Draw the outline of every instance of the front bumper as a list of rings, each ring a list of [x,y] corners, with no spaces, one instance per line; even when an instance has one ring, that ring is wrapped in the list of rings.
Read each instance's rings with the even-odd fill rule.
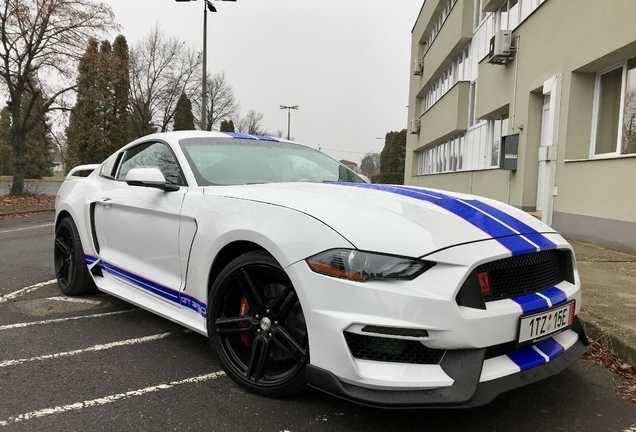
[[[346,400],[374,407],[393,408],[467,408],[488,404],[500,394],[538,381],[559,373],[573,363],[586,352],[587,337],[577,317],[571,330],[579,336],[576,342],[557,357],[546,363],[492,380],[480,382],[486,349],[451,350],[447,352],[440,366],[447,375],[453,379],[453,384],[447,387],[432,389],[417,389],[401,390],[377,389],[362,387],[342,381],[329,371],[310,365],[307,369],[307,377],[310,386]]]

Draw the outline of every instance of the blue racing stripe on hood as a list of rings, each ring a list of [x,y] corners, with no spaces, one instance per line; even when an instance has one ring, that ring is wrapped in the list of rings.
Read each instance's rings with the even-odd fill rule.
[[[492,237],[514,255],[519,255],[556,248],[556,244],[551,241],[534,229],[510,215],[494,207],[475,199],[463,200],[440,192],[403,186],[353,183],[335,183],[337,184],[381,191],[400,195],[432,203],[452,213],[475,226]]]

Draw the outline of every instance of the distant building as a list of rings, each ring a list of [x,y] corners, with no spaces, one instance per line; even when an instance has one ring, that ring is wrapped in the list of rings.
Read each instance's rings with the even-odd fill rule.
[[[633,22],[636,6],[634,0],[579,0],[575,2],[558,0],[425,0],[412,32],[411,78],[409,96],[409,132],[407,140],[405,183],[476,194],[506,202],[526,211],[538,211],[542,219],[569,238],[636,253],[636,27]]]
[[[339,162],[344,165],[346,166],[355,172],[358,173],[358,167],[357,163],[346,160],[340,160]]]

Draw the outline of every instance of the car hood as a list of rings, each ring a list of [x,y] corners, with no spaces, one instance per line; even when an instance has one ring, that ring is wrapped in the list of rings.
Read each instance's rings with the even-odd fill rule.
[[[286,207],[304,213],[321,221],[337,232],[359,249],[413,257],[420,257],[451,246],[484,240],[495,239],[514,254],[540,250],[548,240],[540,234],[556,232],[535,218],[511,206],[490,199],[432,189],[402,186],[344,183],[281,183],[238,186],[221,186],[205,187],[204,194],[248,200]]]

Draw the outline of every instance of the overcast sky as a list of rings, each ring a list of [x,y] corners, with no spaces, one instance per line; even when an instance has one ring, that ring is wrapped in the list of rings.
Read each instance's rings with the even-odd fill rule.
[[[243,116],[251,109],[264,114],[263,124],[269,132],[287,131],[287,110],[280,110],[279,105],[300,105],[300,110],[291,112],[291,134],[297,142],[318,148],[338,160],[345,159],[359,163],[365,152],[381,152],[387,131],[406,129],[410,62],[410,33],[424,0],[381,1],[377,0],[238,0],[234,2],[214,2],[219,13],[208,13],[208,73],[224,72],[241,106]],[[176,36],[199,50],[202,45],[203,19],[203,1],[179,2],[172,0],[137,1],[125,0],[106,0],[112,7],[130,46],[144,37],[157,22],[168,36]]]

